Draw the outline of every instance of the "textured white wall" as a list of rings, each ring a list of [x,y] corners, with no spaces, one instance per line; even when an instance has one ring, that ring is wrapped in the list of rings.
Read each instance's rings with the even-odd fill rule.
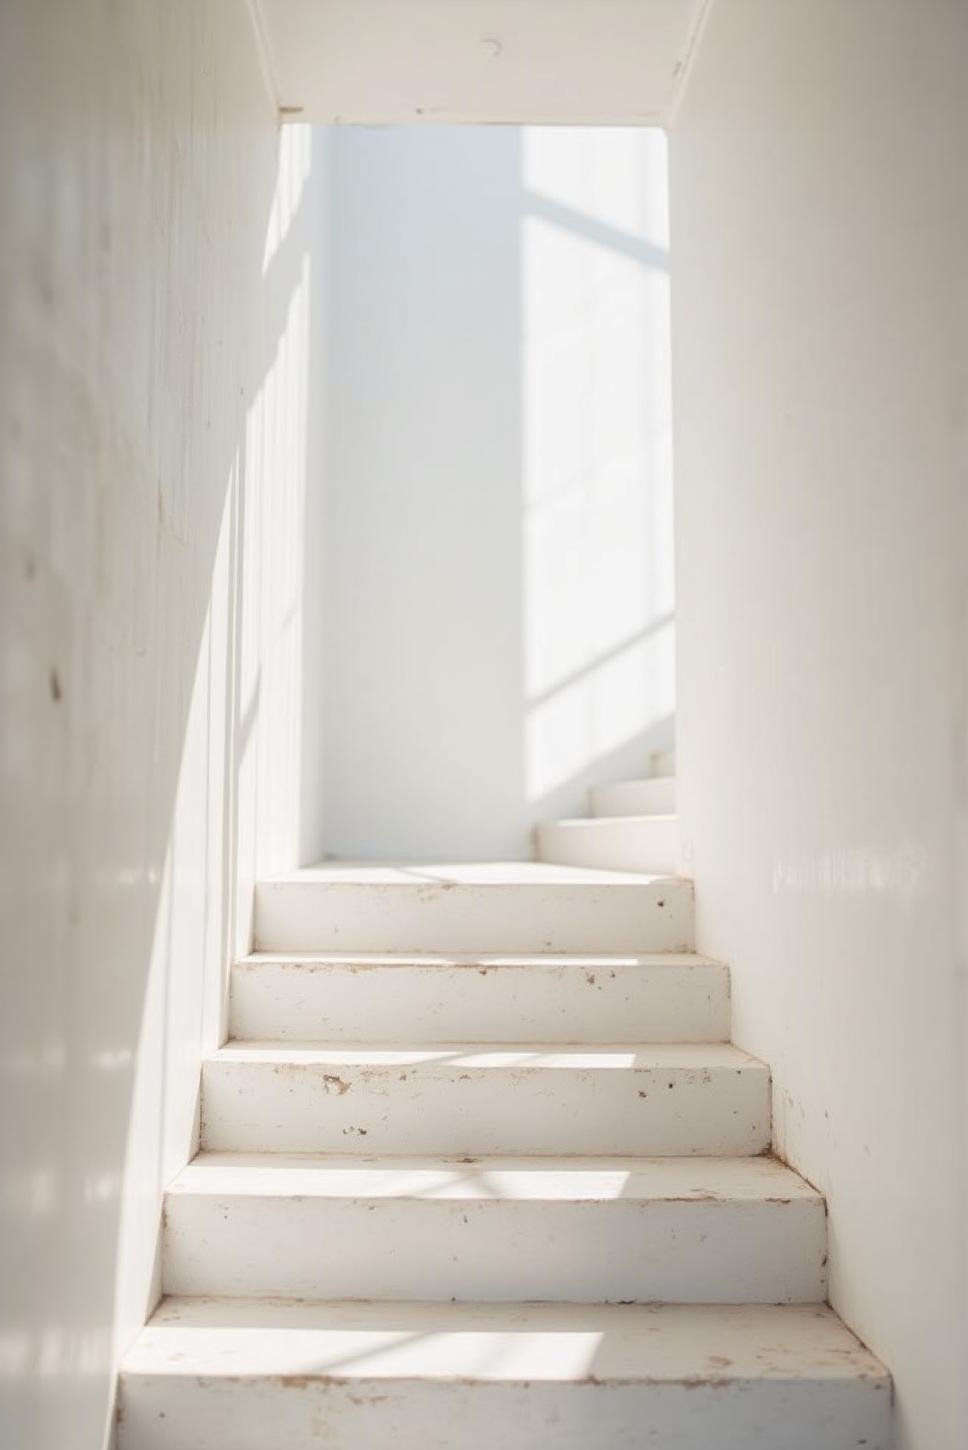
[[[679,654],[679,768],[683,836],[697,885],[699,946],[732,962],[735,1038],[773,1065],[778,1149],[829,1196],[832,1302],[894,1371],[903,1450],[956,1450],[965,1444],[968,1250],[965,938],[968,363],[968,183],[963,151],[968,124],[968,9],[939,0],[922,3],[716,0],[671,146]]]
[[[162,1186],[192,1150],[200,1049],[219,1039],[225,962],[245,934],[251,876],[317,851],[319,822],[298,804],[302,739],[318,737],[318,700],[301,695],[299,659],[313,655],[320,601],[302,595],[314,440],[305,406],[319,293],[314,254],[315,150],[305,131],[279,138],[244,8],[228,0],[176,6],[154,0],[43,5],[13,1],[0,9],[0,782],[3,800],[0,881],[5,966],[0,1007],[2,1118],[0,1373],[4,1445],[30,1450],[94,1450],[107,1434],[116,1357],[141,1323],[151,1295]]]
[[[588,785],[641,772],[649,750],[671,744],[674,685],[665,140],[658,131],[624,129],[405,127],[337,130],[334,135],[331,327],[326,351],[338,360],[328,390],[326,528],[326,847],[339,856],[529,856],[531,827],[541,817],[584,812]]]

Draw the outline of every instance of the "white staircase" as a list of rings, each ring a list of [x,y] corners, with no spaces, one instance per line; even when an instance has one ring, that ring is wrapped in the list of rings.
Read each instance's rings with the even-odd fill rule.
[[[162,1303],[124,1362],[120,1384],[118,1450],[552,1450],[889,1450],[891,1393],[887,1374],[826,1307],[826,1219],[821,1195],[770,1156],[769,1070],[729,1043],[728,971],[692,952],[691,884],[677,879],[544,865],[390,868],[326,865],[258,888],[257,951],[232,972],[230,1041],[203,1066],[200,1153],[168,1190],[165,1217]]]
[[[615,871],[675,873],[678,869],[678,835],[675,811],[675,758],[673,753],[658,753],[651,756],[649,776],[593,788],[589,795],[590,817],[561,819],[542,823],[536,830],[537,857],[542,862]]]

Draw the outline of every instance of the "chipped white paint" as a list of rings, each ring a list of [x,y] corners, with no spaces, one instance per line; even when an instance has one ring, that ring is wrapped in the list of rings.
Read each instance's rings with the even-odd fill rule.
[[[496,1043],[530,1040],[588,1043],[720,1041],[729,1037],[729,972],[725,966],[691,954],[522,956],[373,955],[249,956],[234,967],[231,980],[230,1035],[235,1038],[269,1038],[280,1041],[346,1043],[430,1040],[442,1044],[474,1040]]]
[[[420,951],[493,952],[622,952],[690,950],[692,943],[692,884],[682,879],[515,862],[469,865],[422,864],[411,867],[326,863],[259,884],[256,895],[255,943],[259,950],[397,952]]]
[[[299,1298],[535,1301],[818,1302],[825,1297],[826,1226],[823,1200],[802,1180],[771,1158],[657,1159],[369,1159],[203,1153],[177,1178],[166,1199],[164,1291],[178,1295],[283,1295]]]
[[[674,815],[635,815],[604,818],[578,818],[544,822],[536,830],[538,858],[544,862],[619,871],[676,873],[678,866],[678,838],[677,821]]]
[[[483,1154],[509,1153],[756,1154],[770,1143],[769,1076],[767,1067],[726,1044],[651,1045],[638,1047],[554,1047],[520,1044],[513,1049],[480,1045],[398,1048],[308,1048],[230,1043],[203,1064],[202,1145],[215,1149]]]
[[[655,1041],[679,1027],[720,1036],[729,1025],[725,969],[692,955],[317,953],[299,957],[251,956],[234,970],[234,1038],[203,1065],[200,1155],[173,1183],[166,1199],[163,1276],[168,1297],[129,1358],[122,1388],[120,1450],[256,1450],[267,1434],[306,1450],[319,1441],[350,1450],[406,1445],[532,1447],[551,1436],[555,1445],[628,1450],[647,1431],[656,1450],[840,1450],[858,1441],[887,1450],[890,1398],[885,1374],[825,1308],[827,1237],[823,1197],[767,1153],[771,1133],[769,1069],[725,1041]],[[589,904],[584,930],[607,937],[627,911],[629,877],[602,872],[550,872],[544,867],[465,866],[428,885],[415,867],[343,867],[304,873],[315,908],[334,880],[358,931],[388,888],[404,901],[377,930],[399,944],[415,927],[414,902],[475,895],[442,929],[488,927],[478,894],[491,892],[501,934],[548,920],[547,881]],[[568,1041],[594,1024],[621,1040],[636,1025],[651,1041]],[[297,927],[309,939],[343,924],[343,917],[306,914]],[[460,1041],[471,1021],[494,1040]]]
[[[347,1304],[171,1299],[163,1305],[127,1360],[122,1387],[119,1450],[266,1450],[266,1433],[293,1450],[309,1450],[324,1440],[330,1450],[388,1450],[392,1446],[471,1450],[528,1450],[551,1443],[559,1450],[830,1450],[891,1450],[890,1384],[883,1369],[824,1307]]]

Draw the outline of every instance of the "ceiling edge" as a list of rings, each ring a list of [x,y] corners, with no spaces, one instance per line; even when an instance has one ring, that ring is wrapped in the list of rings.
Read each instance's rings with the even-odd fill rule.
[[[259,64],[266,91],[278,120],[282,115],[278,78],[268,37],[268,33],[261,7],[260,0],[245,0],[252,27]]]
[[[709,17],[715,0],[696,0],[692,21],[678,62],[672,94],[663,119],[664,126],[668,130],[674,127]]]

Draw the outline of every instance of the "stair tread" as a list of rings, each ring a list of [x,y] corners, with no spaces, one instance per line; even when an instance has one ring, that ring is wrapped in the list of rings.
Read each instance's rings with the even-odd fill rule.
[[[657,783],[667,784],[676,781],[676,776],[672,774],[661,774],[657,775],[633,777],[616,781],[610,781],[592,789],[607,790],[643,786],[651,786]]]
[[[821,1199],[819,1192],[774,1157],[688,1158],[502,1157],[456,1158],[429,1155],[412,1157],[255,1153],[203,1151],[178,1175],[167,1191],[171,1195],[409,1199],[457,1201],[525,1201],[774,1202]]]
[[[264,965],[348,968],[388,967],[449,968],[465,966],[475,968],[525,967],[540,970],[573,967],[577,970],[585,969],[625,967],[661,968],[724,967],[724,963],[707,955],[691,952],[516,953],[458,952],[344,952],[254,951],[236,960],[235,969],[252,970]]]
[[[373,1045],[349,1046],[231,1040],[213,1054],[210,1060],[303,1066],[358,1066],[366,1068],[424,1067],[499,1069],[503,1067],[582,1070],[677,1070],[698,1071],[715,1068],[767,1070],[764,1064],[732,1044],[719,1042],[604,1045],[527,1043],[505,1044],[469,1043],[437,1045],[415,1044],[397,1048]]]
[[[643,826],[663,825],[676,822],[677,818],[676,813],[636,813],[619,815],[555,818],[543,823],[543,827],[578,829],[605,834],[628,825]],[[622,871],[621,875],[630,874]]]
[[[332,860],[269,878],[262,885],[272,886],[291,883],[378,886],[399,886],[430,892],[435,888],[451,889],[456,886],[540,886],[555,885],[572,886],[612,884],[618,886],[649,884],[681,879],[668,872],[616,872],[609,870],[531,861],[453,863],[406,863]]]
[[[825,1305],[626,1305],[328,1302],[215,1298],[167,1298],[124,1358],[122,1378],[148,1376],[285,1380],[294,1383],[382,1380],[460,1380],[475,1383],[712,1383],[769,1380],[864,1380],[888,1383],[886,1371]]]

